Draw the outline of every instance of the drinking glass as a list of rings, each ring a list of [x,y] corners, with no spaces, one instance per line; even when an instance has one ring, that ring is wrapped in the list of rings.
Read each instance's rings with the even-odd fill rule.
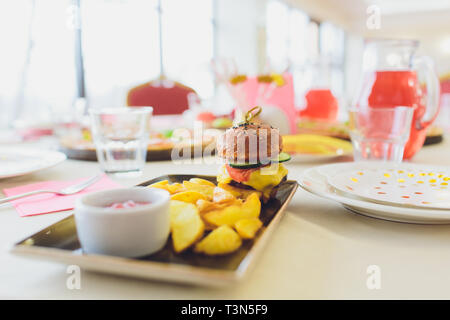
[[[349,111],[349,122],[350,134],[354,150],[354,157],[355,161],[368,160],[373,160],[390,161],[398,163],[402,162],[405,145],[409,138],[414,109],[413,107],[396,106],[391,108],[382,108],[362,107],[354,108]]]
[[[123,107],[121,108],[91,109],[90,112],[93,138],[96,148],[97,158],[103,171],[107,173],[112,173],[120,175],[131,176],[140,175],[145,164],[148,141],[149,141],[150,121],[153,111],[153,107],[141,107],[137,108]]]
[[[425,56],[418,56],[416,52],[420,43],[414,40],[372,39],[366,39],[364,49],[362,74],[357,93],[353,106],[358,107],[389,108],[397,106],[401,106],[414,108],[413,121],[409,138],[405,146],[404,159],[409,159],[420,150],[425,140],[427,129],[437,116],[439,109],[440,85],[432,59]]]

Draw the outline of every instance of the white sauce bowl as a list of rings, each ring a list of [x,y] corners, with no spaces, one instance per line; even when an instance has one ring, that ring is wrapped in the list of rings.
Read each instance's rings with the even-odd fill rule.
[[[111,255],[125,257],[138,257],[151,254],[161,249],[167,241],[170,232],[169,205],[170,195],[166,190],[144,187],[133,187],[135,188],[116,189],[92,193],[79,198],[75,206],[75,219],[79,241],[85,253]],[[150,202],[150,204],[139,205],[131,208],[112,209],[107,206],[117,202],[125,202],[129,200],[136,202]]]

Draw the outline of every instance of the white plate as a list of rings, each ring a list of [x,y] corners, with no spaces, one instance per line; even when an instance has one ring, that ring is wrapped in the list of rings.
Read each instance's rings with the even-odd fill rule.
[[[441,209],[450,210],[450,168],[439,168],[435,166],[414,164],[402,164],[398,165],[387,165],[377,168],[363,168],[359,170],[344,171],[336,174],[332,177],[328,177],[328,183],[343,195],[352,197],[356,196],[368,201],[384,204],[398,206],[406,206],[418,208]]]
[[[310,163],[325,162],[335,160],[342,157],[350,156],[352,155],[352,151],[349,152],[340,154],[294,154],[290,153],[291,158],[290,162],[305,163]]]
[[[347,197],[335,193],[334,189],[329,186],[328,182],[328,178],[340,172],[352,170],[357,170],[360,168],[370,166],[380,166],[377,164],[372,164],[351,162],[349,163],[333,164],[321,166],[309,169],[305,171],[299,181],[300,186],[306,190],[312,193],[327,199],[335,201],[339,203],[349,210],[363,215],[386,220],[400,222],[426,224],[450,224],[450,210],[419,209],[417,208],[401,207],[385,205]]]
[[[57,165],[66,159],[66,156],[61,152],[20,147],[8,147],[0,147],[0,179],[5,178],[19,176],[31,173]]]

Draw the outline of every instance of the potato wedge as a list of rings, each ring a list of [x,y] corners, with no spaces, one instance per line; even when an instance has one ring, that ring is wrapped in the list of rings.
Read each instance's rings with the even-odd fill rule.
[[[223,189],[229,192],[235,197],[241,199],[247,199],[248,196],[256,192],[261,199],[262,195],[262,192],[255,190],[239,188],[226,183],[220,183],[219,182],[218,187]]]
[[[228,226],[224,225],[214,230],[206,236],[206,237],[196,244],[194,251],[199,253],[203,253],[209,255],[222,255],[231,253],[235,251],[242,245],[242,241],[238,234],[234,230]]]
[[[200,193],[206,196],[208,200],[212,200],[213,196],[213,192],[215,187],[207,185],[203,185],[201,184],[195,183],[188,181],[183,181],[183,186],[185,187],[186,191],[195,191]]]
[[[258,218],[260,213],[261,207],[261,203],[257,193],[253,193],[248,197],[246,201],[241,204],[238,203],[227,206],[222,209],[213,210],[205,213],[202,216],[205,221],[209,224],[216,226],[229,225],[227,226],[233,227],[237,221],[242,219],[253,218]]]
[[[199,178],[191,178],[189,181],[193,183],[199,184],[202,185],[206,185],[214,187],[216,187],[216,185],[212,182],[208,180]]]
[[[196,205],[200,213],[201,214],[207,211],[210,211],[218,208],[218,204],[208,200],[200,199],[196,202]]]
[[[213,209],[217,208],[217,204],[207,200],[199,199],[196,204],[197,207],[199,211],[200,216],[203,218],[203,214],[208,211]],[[203,220],[203,221],[205,225],[205,230],[212,230],[216,228],[216,226],[209,224],[207,221]],[[219,206],[223,206],[221,207],[222,209],[225,205],[220,204]]]
[[[172,239],[174,250],[179,253],[187,249],[200,239],[203,235],[205,227],[203,222],[199,214],[196,206],[190,203],[176,200],[170,200],[170,226],[172,234]]]
[[[194,204],[196,204],[196,203],[199,199],[206,200],[207,198],[206,196],[198,192],[194,191],[184,191],[175,194],[171,196],[171,199],[174,200],[182,201],[187,202]]]
[[[225,203],[232,202],[237,199],[236,198],[233,194],[219,187],[215,187],[213,191],[213,201],[217,203]]]
[[[218,227],[218,226],[227,225],[231,227],[234,226],[234,223],[241,219],[245,218],[247,217],[241,216],[241,205],[230,205],[222,208],[214,209],[216,210],[211,210],[203,214],[202,215],[203,219],[209,224]]]
[[[224,208],[233,204],[237,205],[241,205],[243,202],[239,199],[235,199],[234,202],[220,203],[214,202],[207,200],[199,199],[196,204],[199,211],[201,215],[209,211],[215,210],[219,210],[224,209]]]
[[[166,188],[168,184],[168,180],[164,180],[157,182],[150,185],[148,185],[148,187],[157,188],[166,189]]]
[[[242,206],[242,209],[248,217],[253,217],[258,218],[261,210],[261,202],[258,193],[253,193],[248,196],[244,202]]]
[[[176,200],[170,200],[169,212],[170,216],[170,222],[171,230],[174,225],[176,225],[178,218],[183,212],[185,210],[190,210],[195,211],[196,207],[191,204]]]
[[[186,191],[186,189],[183,184],[179,183],[175,183],[168,185],[168,190],[171,194],[175,194],[181,192]]]
[[[157,182],[148,186],[149,187],[154,188],[158,188],[166,190],[171,194],[174,194],[180,192],[185,191],[185,187],[182,184],[178,183],[169,184],[168,181],[169,180],[163,180],[158,182]]]
[[[261,227],[262,225],[262,221],[257,218],[250,218],[246,219],[242,219],[236,222],[234,228],[235,226],[235,229],[241,237],[241,238],[246,239],[253,239],[255,236],[257,232]]]

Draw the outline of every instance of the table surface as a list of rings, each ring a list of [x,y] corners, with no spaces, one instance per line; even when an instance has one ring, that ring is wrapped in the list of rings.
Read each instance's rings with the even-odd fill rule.
[[[22,218],[9,206],[0,208],[0,298],[65,299],[335,299],[450,298],[450,225],[416,225],[390,222],[352,214],[336,203],[322,199],[299,188],[288,208],[287,213],[272,236],[249,276],[240,283],[226,288],[207,288],[128,278],[85,271],[81,271],[81,289],[69,290],[66,285],[68,277],[67,265],[15,256],[8,251],[14,243],[71,214],[71,212],[65,212]],[[68,160],[58,166],[25,176],[0,180],[0,189],[46,180],[68,180],[84,176],[88,177],[99,172],[99,165],[95,162]],[[127,187],[167,173],[193,173],[214,175],[217,171],[218,164],[173,164],[169,161],[147,163],[143,176],[131,179],[114,179]],[[450,142],[446,141],[438,145],[424,147],[416,156],[412,162],[446,165],[450,162]],[[368,289],[367,282],[369,275],[366,268],[372,265],[380,266],[380,289]],[[302,164],[288,163],[289,179],[297,179],[303,170],[319,163]]]

